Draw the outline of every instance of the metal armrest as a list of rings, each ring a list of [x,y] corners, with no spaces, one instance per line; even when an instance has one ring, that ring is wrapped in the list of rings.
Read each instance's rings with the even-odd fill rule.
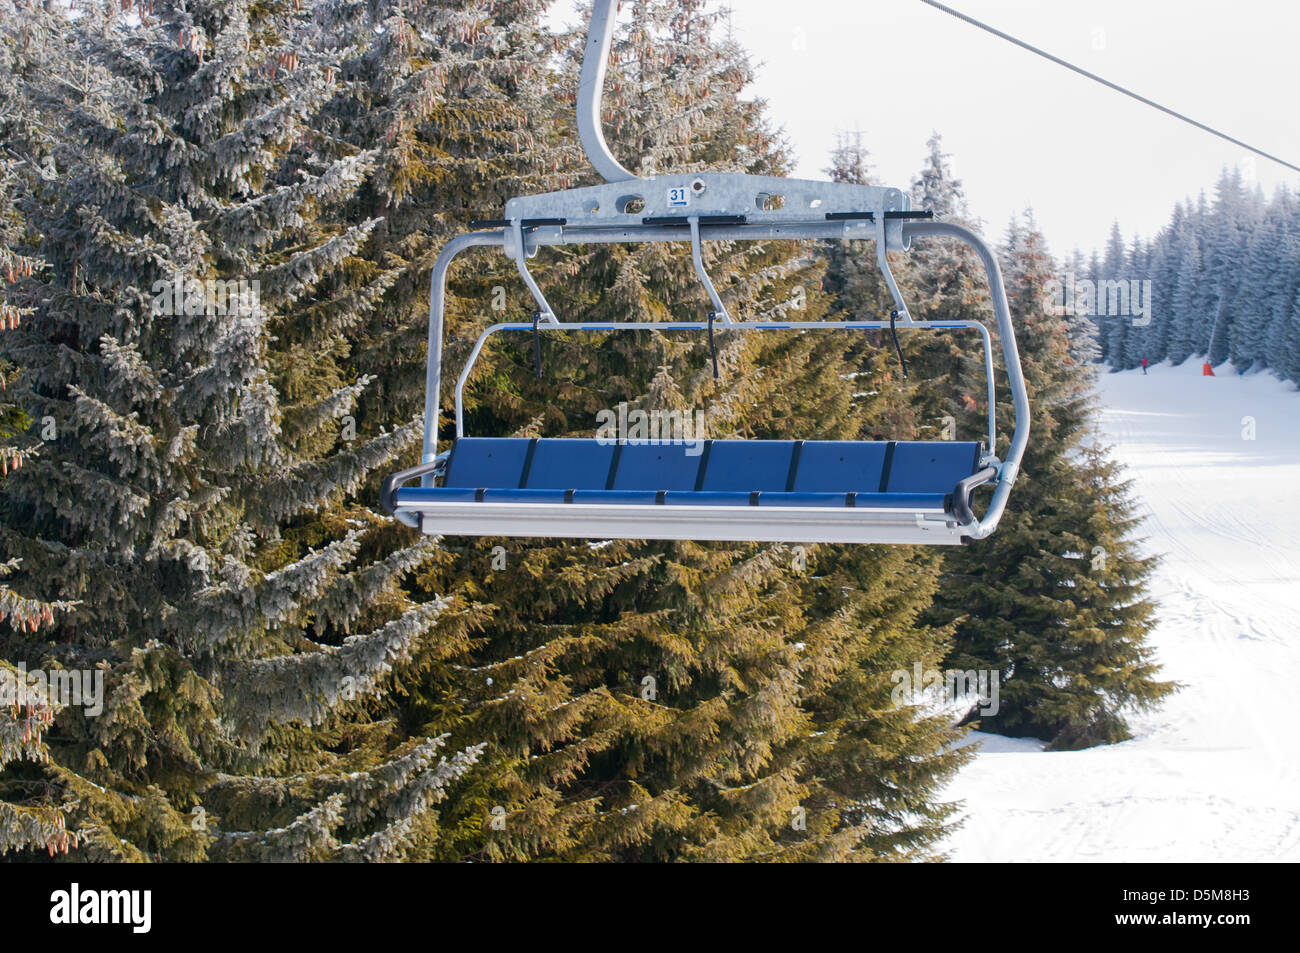
[[[391,514],[395,514],[396,506],[396,492],[401,485],[417,477],[421,477],[427,474],[439,475],[444,471],[449,453],[445,452],[436,457],[433,461],[395,473],[386,478],[382,485],[380,499],[381,505]]]
[[[952,514],[962,526],[976,523],[977,519],[970,505],[971,496],[975,488],[993,481],[998,475],[998,469],[992,466],[988,466],[958,482],[955,487],[952,496]]]

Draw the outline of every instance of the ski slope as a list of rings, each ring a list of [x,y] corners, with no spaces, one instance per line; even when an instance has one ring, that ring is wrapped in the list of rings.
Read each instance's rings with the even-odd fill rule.
[[[964,803],[964,824],[946,843],[953,861],[1300,861],[1300,732],[1293,723],[1300,666],[1300,392],[1266,374],[1240,376],[1227,366],[1202,379],[1198,360],[1180,367],[1156,366],[1146,378],[1138,371],[1100,375],[1103,434],[1128,472],[1146,518],[1144,548],[1164,558],[1152,581],[1159,622],[1151,637],[1164,676],[1185,686],[1154,712],[1129,718],[1135,737],[1121,744],[1074,752],[1045,752],[1040,743],[976,733],[982,751],[945,792]],[[1247,418],[1254,418],[1255,440],[1244,439]]]

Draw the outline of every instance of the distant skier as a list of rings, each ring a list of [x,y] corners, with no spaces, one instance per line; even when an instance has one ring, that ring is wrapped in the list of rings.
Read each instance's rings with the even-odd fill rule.
[[[1144,357],[1141,360],[1141,365],[1144,377],[1147,375],[1148,359]]]

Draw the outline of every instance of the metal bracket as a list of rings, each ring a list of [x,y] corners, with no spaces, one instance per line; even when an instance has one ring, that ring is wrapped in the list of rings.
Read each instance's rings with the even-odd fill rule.
[[[896,188],[730,173],[700,172],[627,179],[601,185],[512,198],[506,203],[506,220],[562,226],[564,230],[680,224],[685,227],[692,216],[699,217],[705,226],[726,223],[787,225],[837,222],[844,238],[872,238],[871,221],[887,212],[885,234],[890,251],[906,250],[907,243],[902,230],[903,221],[890,216],[911,212],[910,196]]]
[[[713,306],[713,314],[710,318],[711,323],[715,315],[722,325],[730,325],[732,321],[714,285],[703,264],[699,216],[691,216],[689,220],[690,226],[693,264],[696,272],[704,286]],[[710,326],[710,338],[713,330]]]
[[[526,259],[528,257],[524,229],[521,218],[514,218],[507,233],[513,238],[513,257],[520,275],[537,304],[540,312],[538,320],[548,324],[557,324],[559,321],[527,266]],[[532,254],[536,254],[535,247]]]
[[[895,316],[905,326],[913,324],[912,319],[890,268],[887,257],[889,229],[891,222],[899,229],[900,237],[899,242],[901,246],[901,221],[891,221],[882,214],[875,217],[876,249],[878,264],[895,304]]]

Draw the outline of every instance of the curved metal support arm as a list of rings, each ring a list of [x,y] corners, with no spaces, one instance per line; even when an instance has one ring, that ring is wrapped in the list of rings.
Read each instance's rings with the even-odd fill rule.
[[[577,98],[577,120],[580,139],[590,162],[607,182],[619,182],[638,178],[614,157],[605,139],[601,125],[601,99],[615,22],[617,0],[594,0],[588,36],[581,67]]]
[[[424,434],[422,462],[426,464],[434,462],[437,455],[437,440],[440,399],[441,373],[447,273],[454,258],[468,248],[489,246],[504,247],[506,233],[502,230],[460,235],[448,241],[439,254],[432,270],[430,285],[430,314],[427,345],[426,392],[424,419]],[[427,477],[426,485],[431,485],[431,477]]]
[[[912,324],[912,319],[888,263],[887,254],[887,223],[884,213],[877,213],[875,219],[876,238],[875,243],[878,264],[895,304],[897,318],[904,324]]]
[[[689,220],[692,250],[692,258],[695,270],[698,276],[703,284],[712,303],[715,315],[723,325],[730,325],[732,321],[713,283],[704,266],[702,255],[702,244],[700,234],[700,224],[698,216],[691,216]]]
[[[960,225],[942,222],[904,223],[903,234],[908,237],[954,237],[966,242],[977,254],[983,263],[989,285],[991,301],[997,322],[1005,366],[1013,399],[1014,427],[1007,456],[999,468],[997,486],[987,512],[967,535],[978,540],[993,534],[1005,509],[1010,490],[1016,479],[1027,444],[1030,426],[1030,413],[1028,397],[1003,281],[995,254],[977,233]]]
[[[527,256],[527,248],[525,238],[525,232],[520,219],[514,219],[510,227],[514,245],[513,256],[517,269],[530,293],[539,307],[540,320],[549,324],[557,323],[558,319],[551,308],[542,291],[531,274],[526,262]]]
[[[955,487],[952,496],[952,512],[958,523],[964,526],[977,523],[977,518],[970,506],[971,496],[975,488],[995,480],[998,475],[998,469],[993,466],[988,466],[958,482]]]

